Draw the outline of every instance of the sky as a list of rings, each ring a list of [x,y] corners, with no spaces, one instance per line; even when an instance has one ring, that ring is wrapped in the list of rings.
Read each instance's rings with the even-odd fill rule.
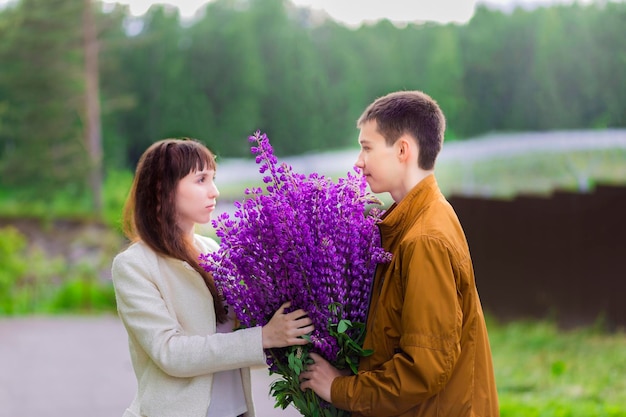
[[[385,18],[398,23],[422,21],[432,21],[440,23],[466,23],[472,17],[477,2],[485,3],[508,11],[518,5],[528,7],[561,3],[571,3],[575,0],[290,0],[298,6],[304,6],[325,11],[336,20],[350,26],[357,26],[364,22],[370,22]],[[117,2],[129,5],[131,13],[140,15],[146,12],[152,3],[168,3],[178,7],[182,17],[193,17],[195,13],[208,0],[105,0],[104,3],[113,3]],[[579,3],[589,3],[595,0],[578,0]],[[0,0],[1,3],[8,0]]]
[[[480,2],[505,10],[511,10],[516,6],[531,7],[545,5],[569,3],[575,1],[584,4],[602,0],[291,0],[295,5],[325,10],[332,18],[349,26],[357,26],[365,22],[371,22],[385,18],[397,23],[432,21],[440,23],[465,23],[470,20],[473,14],[476,4]],[[211,0],[102,0],[106,4],[119,3],[128,5],[132,14],[143,15],[153,3],[171,4],[179,8],[182,17],[187,18],[193,17],[200,7]],[[0,8],[7,4],[17,0],[0,0]]]

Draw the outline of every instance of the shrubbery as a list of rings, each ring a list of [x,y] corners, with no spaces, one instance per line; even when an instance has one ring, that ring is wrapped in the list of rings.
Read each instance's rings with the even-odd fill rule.
[[[65,312],[84,312],[115,311],[115,300],[112,282],[99,278],[97,266],[89,262],[80,262],[73,265],[60,256],[51,259],[40,248],[28,246],[26,237],[15,228],[11,226],[0,229],[0,301],[0,315],[46,314]]]

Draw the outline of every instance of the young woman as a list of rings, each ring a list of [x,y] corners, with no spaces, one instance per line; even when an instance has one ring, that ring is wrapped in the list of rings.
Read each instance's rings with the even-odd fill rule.
[[[234,318],[223,303],[211,275],[204,271],[197,261],[200,254],[219,249],[217,243],[209,238],[195,234],[195,225],[209,222],[219,193],[214,181],[216,166],[214,155],[202,144],[192,139],[167,139],[155,143],[147,149],[139,160],[134,180],[124,211],[124,231],[133,244],[114,258],[112,269],[118,311],[128,333],[130,354],[138,384],[138,392],[123,417],[170,417],[175,416],[198,417],[250,417],[255,415],[251,392],[250,366],[265,364],[264,348],[282,347],[308,343],[301,337],[313,330],[310,320],[302,310],[284,313],[290,303],[283,304],[266,326],[233,331]]]

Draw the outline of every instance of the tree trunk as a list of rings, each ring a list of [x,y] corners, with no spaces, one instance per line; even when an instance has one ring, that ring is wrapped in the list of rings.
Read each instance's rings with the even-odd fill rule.
[[[99,51],[96,26],[92,6],[92,0],[84,0],[83,24],[85,69],[85,110],[86,114],[85,123],[85,137],[87,149],[90,157],[90,176],[89,180],[93,201],[93,206],[96,214],[100,219],[103,213],[102,190],[103,175],[102,170],[102,150],[99,87],[98,55]]]

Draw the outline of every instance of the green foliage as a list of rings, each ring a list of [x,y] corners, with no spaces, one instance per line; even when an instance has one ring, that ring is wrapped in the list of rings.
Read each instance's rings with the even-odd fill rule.
[[[611,81],[625,73],[624,46],[619,17],[624,14],[625,4],[559,6],[505,14],[480,5],[473,19],[466,25],[410,24],[400,29],[386,21],[352,30],[331,21],[319,22],[305,10],[274,0],[253,0],[245,7],[230,0],[210,2],[202,18],[183,25],[177,14],[157,6],[140,18],[143,30],[123,38],[120,18],[103,42],[114,42],[115,48],[104,48],[108,62],[125,62],[125,66],[107,66],[102,74],[104,107],[109,108],[108,103],[126,103],[124,110],[105,118],[104,130],[107,165],[124,163],[131,169],[142,151],[153,141],[169,136],[191,136],[201,139],[222,156],[248,156],[245,136],[258,128],[272,133],[278,154],[293,154],[349,146],[355,138],[354,120],[373,98],[395,89],[420,88],[437,98],[447,115],[450,137],[466,137],[496,130],[521,130],[623,126],[623,83]],[[590,51],[595,59],[580,61],[579,50]]]
[[[279,0],[252,0],[248,2],[217,0],[207,4],[203,17],[184,23],[177,12],[156,4],[129,27],[128,10],[118,7],[97,16],[100,45],[100,83],[105,171],[132,170],[141,154],[152,142],[167,137],[193,136],[208,144],[220,156],[250,157],[245,137],[259,128],[270,133],[279,156],[346,147],[356,143],[355,121],[365,106],[376,97],[396,89],[422,89],[437,99],[448,117],[448,138],[464,138],[495,131],[626,127],[626,39],[623,35],[626,2],[560,5],[505,13],[480,5],[467,25],[413,23],[400,28],[385,20],[352,30],[331,20],[322,20],[313,12]],[[91,190],[86,187],[87,158],[83,137],[83,77],[80,22],[82,3],[71,0],[19,0],[14,7],[0,11],[0,167],[0,186],[5,190],[47,200],[58,193],[89,211]],[[106,221],[111,223],[111,212],[105,214]]]
[[[626,371],[626,354],[624,347],[626,336],[623,332],[607,333],[594,327],[588,327],[570,330],[559,329],[554,323],[547,321],[519,321],[501,324],[491,319],[488,325],[500,402],[500,409],[502,417],[535,416],[539,417],[558,416],[579,417],[626,416],[626,380],[622,377]]]
[[[43,251],[37,248],[28,248],[25,236],[12,227],[0,229],[0,264],[4,265],[0,273],[0,315],[15,315],[38,312],[48,312],[45,302],[51,295],[60,277],[66,270],[64,262],[61,258],[48,259]]]
[[[29,197],[34,190],[27,190],[27,192],[10,188],[8,189],[0,189],[0,217],[9,218],[24,218],[39,219],[43,221],[51,221],[55,219],[73,219],[94,220],[93,207],[88,194],[84,194],[78,199],[73,192],[65,192],[65,190],[57,190],[55,194],[49,198],[35,197]],[[102,220],[106,225],[119,230],[122,210],[133,180],[133,174],[128,170],[109,170],[103,187],[104,201],[104,215]]]
[[[270,374],[278,374],[282,378],[273,382],[270,387],[270,393],[275,400],[275,406],[284,409],[291,405],[295,407],[304,417],[337,417],[350,415],[347,411],[338,409],[322,400],[311,390],[301,391],[299,377],[302,372],[306,370],[306,366],[313,362],[309,354],[311,344],[303,346],[293,346],[282,349],[271,349],[270,352],[273,357],[273,362],[276,369],[270,370]],[[363,349],[362,345],[365,334],[365,323],[353,323],[348,320],[342,319],[342,304],[334,303],[328,306],[333,316],[339,318],[338,322],[334,324],[329,317],[329,335],[337,340],[339,348],[336,360],[329,360],[333,366],[350,374],[357,374],[360,357],[372,355],[373,351]]]
[[[86,218],[88,219],[93,217],[93,208],[87,195],[78,196],[72,191],[67,191],[63,189],[57,189],[55,193],[47,198],[36,195],[36,187],[30,188],[29,187],[17,189],[12,188],[4,189],[0,189],[0,216],[7,218],[29,218],[40,219],[44,221],[49,221],[56,218]]]
[[[579,400],[572,402],[568,402],[556,400],[548,401],[544,402],[540,401],[529,401],[527,399],[514,401],[505,401],[500,408],[500,413],[501,417],[622,417],[626,416],[626,411],[620,405],[609,405],[599,404],[594,401]]]
[[[26,246],[26,238],[22,235],[14,228],[5,228],[0,235],[0,263],[2,267],[0,270],[0,312],[11,313],[14,311],[15,295],[16,290],[14,288],[18,277],[22,276],[26,273],[28,266],[27,260],[16,255],[23,251]]]
[[[0,51],[0,100],[3,107],[0,124],[0,184],[8,187],[23,188],[33,196],[50,197],[58,188],[79,198],[85,187],[84,178],[88,168],[87,160],[82,138],[81,101],[82,82],[81,25],[77,25],[82,16],[82,2],[59,0],[23,0],[10,10],[11,23],[1,27],[2,44]]]
[[[187,120],[181,109],[188,113],[198,112],[194,119],[183,124],[188,135],[200,137],[223,156],[247,156],[247,150],[241,137],[258,128],[273,132],[277,153],[292,154],[347,146],[355,140],[354,120],[372,99],[394,89],[418,88],[428,92],[439,101],[448,118],[449,137],[464,137],[494,130],[526,130],[625,125],[624,115],[613,117],[616,101],[603,93],[611,77],[598,77],[608,68],[625,74],[621,30],[613,15],[625,8],[623,4],[560,6],[506,14],[481,6],[467,25],[412,24],[399,28],[386,21],[352,30],[330,21],[318,23],[302,9],[295,9],[274,0],[252,0],[246,9],[229,0],[210,3],[203,18],[177,31],[167,21],[154,19],[155,11],[146,15],[144,30],[135,38],[140,39],[167,35],[167,45],[173,44],[172,38],[178,36],[180,60],[167,65],[186,104],[176,105],[178,98],[167,93],[165,82],[158,91],[146,80],[145,71],[136,73],[132,90],[149,83],[147,92],[158,97],[142,96],[140,100],[152,107],[166,97],[173,110],[157,112],[157,122],[141,117],[132,126],[159,126],[170,118],[174,121]],[[132,52],[137,68],[147,65],[140,51],[153,48],[148,41],[138,43]],[[145,136],[147,141],[153,141],[171,133],[164,129]],[[579,50],[591,51],[595,59],[579,62]],[[607,42],[617,49],[605,49]],[[621,83],[614,88],[622,92]],[[601,23],[606,18],[609,28]]]
[[[103,282],[98,278],[97,273],[92,266],[86,264],[78,266],[74,272],[75,276],[67,280],[55,290],[46,304],[46,309],[51,312],[58,313],[90,313],[102,311],[115,311],[116,302],[114,288],[111,282]]]
[[[0,229],[0,295],[0,316],[42,313],[115,311],[115,299],[111,282],[101,281],[95,264],[86,262],[73,266],[61,257],[49,258],[39,247],[28,247],[26,237],[13,227],[6,227]]]
[[[361,357],[370,356],[374,351],[361,348],[365,337],[365,323],[354,323],[351,321],[342,319],[335,323],[329,323],[330,332],[337,340],[338,345],[340,349],[335,362],[334,366],[340,370],[344,369],[349,370],[355,375],[358,371],[358,365]],[[328,307],[333,310],[337,310],[341,309],[341,305],[337,303]]]
[[[109,170],[103,189],[104,205],[104,222],[109,226],[121,231],[121,217],[123,208],[131,187],[133,179],[133,173],[127,170]]]

